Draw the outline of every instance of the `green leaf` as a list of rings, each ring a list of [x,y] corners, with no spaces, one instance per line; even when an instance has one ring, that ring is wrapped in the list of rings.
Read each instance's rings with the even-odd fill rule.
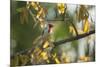
[[[22,9],[24,8],[17,8],[16,11],[18,12],[22,12]]]

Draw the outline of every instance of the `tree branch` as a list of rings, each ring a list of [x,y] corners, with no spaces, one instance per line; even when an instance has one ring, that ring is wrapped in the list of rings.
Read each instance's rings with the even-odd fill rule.
[[[56,46],[57,46],[67,42],[69,42],[83,38],[90,35],[95,33],[95,30],[94,30],[92,31],[91,31],[87,33],[78,35],[79,36],[76,36],[66,39],[55,42],[52,43]],[[18,52],[20,54],[24,54],[28,53],[28,55],[32,52],[28,52],[34,50],[33,47],[31,48]]]
[[[78,35],[79,36],[76,36],[66,39],[56,42],[53,42],[54,45],[57,46],[62,44],[68,42],[80,39],[90,35],[95,33],[95,30],[94,30],[92,31],[91,31],[87,33]]]

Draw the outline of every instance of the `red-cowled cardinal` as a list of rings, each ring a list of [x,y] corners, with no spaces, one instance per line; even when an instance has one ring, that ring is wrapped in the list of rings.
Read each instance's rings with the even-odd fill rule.
[[[52,26],[52,24],[48,24],[49,30],[48,28],[48,33],[51,33],[52,31],[53,24]]]
[[[47,39],[50,34],[52,31],[52,29],[53,25],[49,23],[47,23],[44,25],[44,29],[42,35],[43,39]]]

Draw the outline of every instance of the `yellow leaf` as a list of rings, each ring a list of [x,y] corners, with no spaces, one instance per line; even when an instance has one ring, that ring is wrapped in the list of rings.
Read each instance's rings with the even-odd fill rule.
[[[70,31],[73,35],[77,35],[76,34],[74,27],[70,26],[69,27],[69,33]]]
[[[58,58],[57,59],[57,54],[55,53],[52,55],[54,60],[57,64],[60,64],[60,62]]]
[[[41,17],[37,19],[41,22],[45,20]]]
[[[27,3],[27,7],[29,10],[30,6],[30,2],[29,1],[25,2]]]
[[[48,59],[47,52],[41,52],[41,54],[40,54],[43,58],[44,60]]]
[[[90,27],[89,20],[87,18],[84,23],[84,26],[83,31],[85,32],[89,32]]]
[[[41,53],[43,51],[39,48],[36,48],[34,51],[34,53],[38,54],[37,55]]]
[[[43,48],[47,48],[49,46],[49,42],[47,41],[46,41],[43,46]]]
[[[70,58],[63,58],[65,59],[65,63],[70,63]]]
[[[36,17],[39,18],[43,11],[42,7],[41,10],[38,12]]]
[[[60,64],[60,60],[59,62],[58,58],[55,58],[55,62],[58,64]]]
[[[78,29],[78,34],[84,34],[84,31],[80,29]]]
[[[31,58],[34,58],[34,54],[31,54]]]
[[[46,52],[41,52],[41,55],[44,56],[46,55]]]
[[[42,7],[38,13],[37,12],[36,18],[40,21],[42,22],[44,19],[43,19],[45,16],[45,12],[43,8]]]
[[[85,57],[84,60],[86,62],[90,60],[90,57]]]
[[[53,56],[54,59],[56,56],[57,56],[55,52],[52,56]]]
[[[70,57],[65,56],[65,57],[62,58],[63,62],[66,63],[70,63]]]
[[[63,52],[62,51],[61,59],[62,59],[64,63],[69,63],[70,61],[70,57],[65,54],[67,53]]]
[[[47,59],[47,63],[50,63],[49,59],[48,61]]]
[[[31,2],[32,7],[36,10],[39,10],[38,6],[35,2]]]
[[[63,3],[58,3],[57,6],[59,14],[63,14],[65,9],[65,4]]]
[[[44,27],[44,22],[41,22],[40,25],[43,30]]]
[[[86,56],[81,56],[80,59],[81,60],[85,62],[89,61],[90,59],[90,57]]]

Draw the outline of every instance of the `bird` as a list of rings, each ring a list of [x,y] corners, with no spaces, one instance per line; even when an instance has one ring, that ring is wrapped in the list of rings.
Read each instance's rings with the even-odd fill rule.
[[[44,26],[42,34],[42,39],[45,40],[43,41],[48,40],[49,37],[52,31],[53,25],[54,24],[51,24],[47,22],[46,22]]]

